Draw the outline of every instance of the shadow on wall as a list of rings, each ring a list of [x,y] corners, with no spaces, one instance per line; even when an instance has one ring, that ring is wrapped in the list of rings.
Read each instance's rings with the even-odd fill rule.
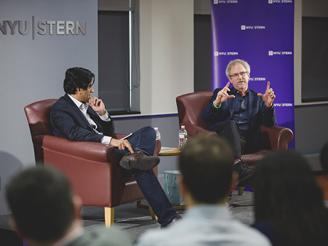
[[[12,175],[16,174],[15,173],[23,168],[23,164],[14,156],[13,155],[6,152],[0,151],[0,215],[5,215],[9,214],[9,210],[6,204],[5,193],[5,187]]]

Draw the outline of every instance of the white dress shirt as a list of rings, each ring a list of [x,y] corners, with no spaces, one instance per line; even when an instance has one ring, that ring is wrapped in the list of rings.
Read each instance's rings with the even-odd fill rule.
[[[103,135],[101,132],[97,131],[97,126],[96,124],[91,118],[87,112],[89,105],[83,103],[76,99],[72,96],[68,94],[68,95],[71,99],[76,105],[80,110],[85,117],[96,133]],[[109,144],[111,141],[112,137],[104,135],[100,142],[103,144]],[[97,113],[101,120],[106,121],[111,121],[111,119],[109,116],[107,110],[106,113],[104,115],[100,115]]]

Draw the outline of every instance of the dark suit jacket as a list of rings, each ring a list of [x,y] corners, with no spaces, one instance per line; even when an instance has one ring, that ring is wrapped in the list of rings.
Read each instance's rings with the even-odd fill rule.
[[[264,102],[260,96],[257,96],[257,93],[249,89],[247,94],[249,103],[248,108],[248,112],[250,120],[249,123],[249,131],[255,131],[259,129],[260,125],[264,125],[270,127],[274,125],[275,121],[274,112],[274,108],[267,108],[264,103]],[[202,112],[202,116],[203,120],[207,123],[207,127],[209,130],[216,131],[219,124],[224,121],[231,120],[234,112],[234,106],[235,100],[233,99],[228,100],[222,103],[220,108],[216,109],[213,105],[213,101],[216,99],[217,93],[223,88],[219,88],[214,91],[209,103]],[[229,93],[234,95],[238,92],[232,87]]]
[[[50,113],[50,122],[51,128],[53,135],[77,141],[88,141],[101,142],[102,137],[105,135],[115,137],[113,123],[111,119],[109,122],[101,120],[97,113],[90,107],[88,109],[88,113],[97,126],[97,130],[103,134],[96,133],[83,114],[73,101],[72,101],[68,95],[65,95],[59,99],[53,106]]]

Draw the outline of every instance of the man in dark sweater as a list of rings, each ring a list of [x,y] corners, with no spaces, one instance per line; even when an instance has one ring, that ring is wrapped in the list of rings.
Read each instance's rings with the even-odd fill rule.
[[[274,92],[268,80],[265,91],[262,95],[248,88],[248,84],[250,77],[250,66],[245,60],[237,59],[229,62],[226,69],[226,75],[229,81],[223,88],[219,88],[214,91],[210,101],[202,113],[202,118],[207,124],[209,130],[215,131],[229,142],[234,154],[235,161],[233,170],[239,174],[239,184],[242,185],[249,182],[253,172],[240,159],[242,153],[251,153],[263,148],[266,144],[260,130],[260,125],[273,126],[275,122],[273,103],[275,96]],[[230,83],[232,86],[230,89]]]

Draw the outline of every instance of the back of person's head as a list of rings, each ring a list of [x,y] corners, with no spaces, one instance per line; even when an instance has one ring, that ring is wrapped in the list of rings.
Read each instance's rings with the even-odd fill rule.
[[[61,238],[72,224],[74,217],[73,195],[68,181],[64,175],[54,169],[41,166],[28,168],[19,173],[11,179],[7,186],[6,195],[9,206],[11,210],[16,229],[23,237],[32,240],[42,242],[50,242],[55,241]]]
[[[321,150],[320,155],[320,160],[321,166],[323,171],[328,171],[328,142],[324,144]]]
[[[295,152],[276,152],[268,155],[256,165],[254,177],[254,188],[255,192],[254,196],[255,218],[255,222],[267,222],[271,224],[274,232],[281,238],[290,245],[304,245],[312,240],[317,243],[316,239],[320,239],[327,238],[328,222],[328,214],[327,210],[324,206],[322,192],[315,180],[309,165],[305,158]]]
[[[205,203],[212,204],[222,202],[230,192],[232,180],[232,171],[233,157],[232,152],[226,142],[217,136],[207,136],[203,135],[194,138],[187,142],[182,151],[179,157],[179,168],[182,175],[182,181],[188,191],[194,200],[199,203]]]
[[[78,89],[87,89],[94,81],[95,75],[89,70],[84,68],[78,67],[74,67],[66,70],[64,82],[63,86],[64,88],[65,93],[70,94],[75,94]]]

